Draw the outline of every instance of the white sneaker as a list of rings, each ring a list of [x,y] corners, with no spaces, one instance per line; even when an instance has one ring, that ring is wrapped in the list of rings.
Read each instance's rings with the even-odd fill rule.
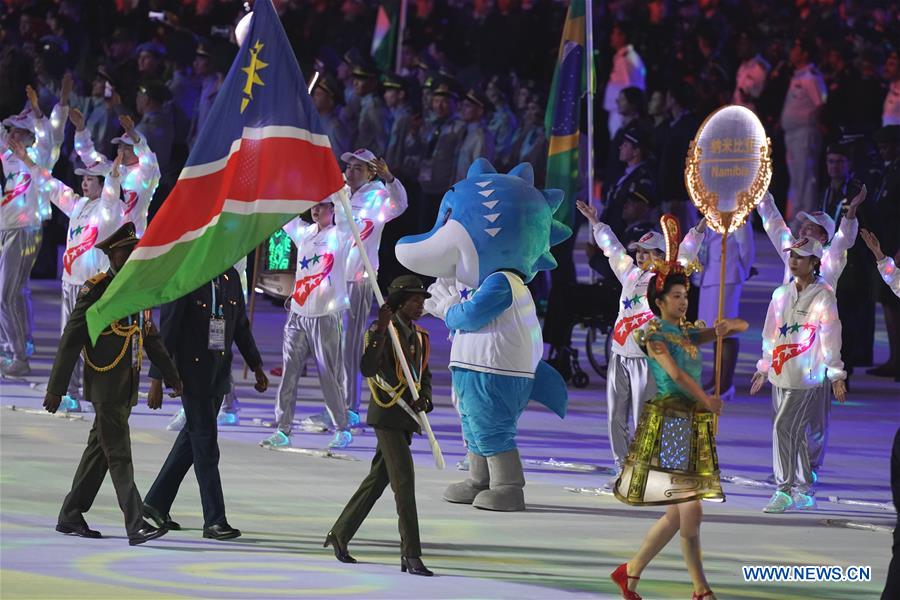
[[[61,404],[62,409],[67,412],[78,413],[82,412],[82,408],[78,399],[66,394],[63,398]]]
[[[173,415],[173,417],[166,427],[167,430],[172,431],[181,431],[186,423],[186,419],[183,407]]]
[[[31,371],[28,361],[13,359],[8,359],[0,363],[0,374],[10,377],[22,377],[31,373]]]
[[[794,492],[792,495],[792,500],[795,508],[799,510],[813,510],[817,508],[815,496],[799,492]]]
[[[281,431],[276,431],[273,435],[260,441],[259,445],[263,447],[291,447],[291,438]]]
[[[346,448],[352,441],[353,437],[350,431],[344,430],[339,430],[335,432],[334,437],[328,446],[329,448],[338,449]]]
[[[217,416],[217,425],[221,426],[225,425],[232,426],[236,426],[240,424],[240,420],[239,416],[237,412],[226,412],[220,411]]]
[[[794,502],[791,496],[779,490],[774,493],[769,502],[763,510],[766,513],[783,513],[794,506]]]

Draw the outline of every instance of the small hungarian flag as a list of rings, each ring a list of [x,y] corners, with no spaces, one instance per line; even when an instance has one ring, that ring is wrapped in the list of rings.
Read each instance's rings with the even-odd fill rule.
[[[389,71],[393,70],[394,53],[397,41],[399,6],[398,0],[380,0],[370,53],[380,71]]]
[[[106,325],[127,315],[177,299],[194,290],[232,266],[284,224],[319,201],[336,201],[344,182],[289,42],[270,0],[257,0],[247,35],[215,101],[208,118],[173,189],[128,260],[99,301],[86,312],[89,331],[94,343]]]
[[[574,215],[575,195],[579,188],[579,132],[581,99],[587,91],[586,48],[585,0],[571,0],[563,30],[557,62],[552,81],[545,118],[546,133],[549,140],[546,187],[560,189],[565,192],[565,199],[553,217],[569,226],[574,227]]]

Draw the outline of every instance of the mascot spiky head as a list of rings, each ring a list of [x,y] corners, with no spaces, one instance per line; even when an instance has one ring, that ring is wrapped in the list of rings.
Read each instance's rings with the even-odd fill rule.
[[[519,164],[507,174],[498,174],[489,161],[480,157],[470,166],[466,178],[452,186],[443,197],[436,222],[428,233],[400,238],[395,250],[398,261],[412,271],[432,277],[454,278],[466,286],[476,288],[492,273],[501,270],[517,271],[527,283],[540,271],[553,269],[558,265],[550,252],[550,247],[567,239],[572,233],[566,225],[554,220],[553,214],[563,201],[564,193],[560,190],[538,190],[534,185],[534,171],[529,163]]]

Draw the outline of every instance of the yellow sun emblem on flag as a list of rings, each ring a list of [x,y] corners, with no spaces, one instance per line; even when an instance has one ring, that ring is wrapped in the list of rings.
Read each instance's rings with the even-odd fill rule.
[[[265,86],[265,84],[259,76],[258,72],[267,67],[268,63],[264,62],[259,58],[259,54],[264,45],[258,40],[250,51],[250,61],[249,65],[241,69],[247,76],[246,82],[242,91],[247,96],[242,99],[240,111],[242,114],[253,97],[253,85]]]

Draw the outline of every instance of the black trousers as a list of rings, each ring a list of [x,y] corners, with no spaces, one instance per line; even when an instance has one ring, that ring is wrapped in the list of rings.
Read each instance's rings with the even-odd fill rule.
[[[389,483],[393,491],[399,520],[399,529],[401,540],[401,555],[407,557],[421,557],[421,551],[414,485],[414,467],[410,447],[412,433],[403,430],[374,427],[377,440],[376,452],[372,462],[370,471],[348,503],[331,529],[343,543],[349,543]]]
[[[571,346],[572,331],[577,320],[595,319],[599,322],[611,325],[615,323],[621,286],[616,280],[599,284],[555,284],[550,292],[547,315],[543,327],[543,340],[557,350]]]
[[[845,278],[841,277],[836,295],[838,311],[841,322],[849,326],[842,327],[841,357],[846,368],[869,365],[873,364],[873,351],[875,328],[875,299],[866,277],[849,280],[847,286],[842,286]]]
[[[179,434],[162,468],[145,499],[146,503],[164,514],[169,512],[182,482],[189,469],[193,466],[199,487],[205,527],[226,523],[225,506],[218,464],[220,455],[217,440],[217,415],[223,401],[223,395],[209,396],[185,394],[182,398],[186,421],[185,425]]]
[[[116,492],[119,505],[125,517],[126,532],[132,536],[143,526],[141,499],[134,480],[128,420],[132,407],[128,404],[107,401],[106,403],[94,403],[95,419],[89,434],[86,447],[76,470],[71,489],[64,501],[58,517],[58,523],[76,526],[83,522],[83,514],[89,512],[108,470]]]

